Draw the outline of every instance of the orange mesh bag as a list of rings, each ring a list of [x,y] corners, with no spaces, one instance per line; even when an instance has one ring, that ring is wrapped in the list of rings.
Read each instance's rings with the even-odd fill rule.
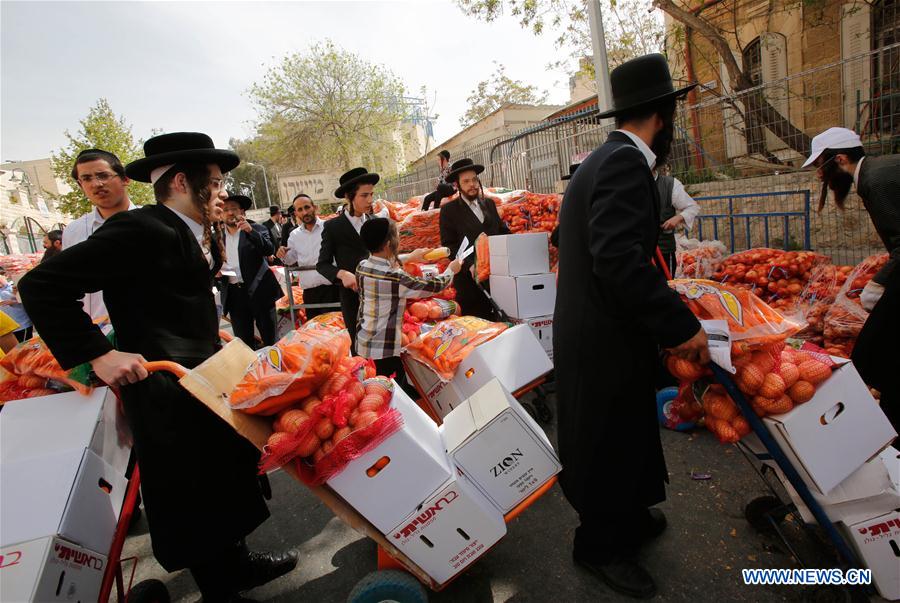
[[[859,298],[864,288],[872,278],[886,263],[888,259],[888,254],[877,254],[867,258],[857,265],[847,277],[825,317],[824,333],[827,348],[831,342],[839,341],[847,347],[847,352],[852,351],[852,346],[859,334],[869,314],[862,306]]]
[[[442,380],[447,381],[452,379],[458,366],[476,346],[493,338],[508,328],[505,324],[490,322],[473,316],[462,316],[437,323],[433,329],[421,335],[406,346],[406,351],[413,359],[434,370]]]
[[[228,397],[231,407],[250,414],[271,415],[309,396],[329,377],[342,359],[348,356],[350,345],[349,333],[329,326],[316,329],[295,330],[289,333],[273,346],[260,349],[257,353],[257,358],[250,366],[242,379]]]
[[[723,260],[717,271],[712,275],[712,279],[751,291],[775,309],[784,309],[793,308],[796,300],[810,279],[813,268],[827,262],[829,257],[809,251],[788,251],[765,248],[756,248],[734,254]]]

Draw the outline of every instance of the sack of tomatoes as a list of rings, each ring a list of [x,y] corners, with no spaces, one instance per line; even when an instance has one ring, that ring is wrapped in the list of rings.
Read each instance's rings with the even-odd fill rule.
[[[725,256],[726,250],[725,245],[719,241],[700,241],[696,239],[687,239],[683,237],[676,237],[676,278],[698,278],[707,279],[712,277],[720,268]]]
[[[348,463],[378,445],[402,427],[402,415],[391,406],[395,384],[385,376],[374,376],[374,367],[370,362],[360,358],[347,360],[322,387],[299,404],[281,411],[273,423],[273,432],[263,450],[259,471],[265,472],[294,461],[302,480],[310,486],[320,485],[343,470]]]
[[[862,306],[859,298],[865,286],[886,263],[889,256],[885,253],[871,256],[862,261],[850,272],[825,315],[824,328],[825,348],[835,355],[849,357],[858,336],[869,314]]]
[[[757,248],[731,255],[723,261],[718,271],[713,274],[712,279],[751,291],[776,309],[788,309],[794,306],[797,297],[801,294],[811,277],[813,268],[829,261],[827,256],[808,251],[788,251],[765,248]]]

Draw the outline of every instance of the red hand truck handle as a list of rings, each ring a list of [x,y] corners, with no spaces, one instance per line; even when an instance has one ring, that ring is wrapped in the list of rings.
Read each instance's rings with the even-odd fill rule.
[[[664,256],[657,245],[655,252],[655,260],[658,265],[666,277],[667,280],[671,280],[673,277],[670,271]]]

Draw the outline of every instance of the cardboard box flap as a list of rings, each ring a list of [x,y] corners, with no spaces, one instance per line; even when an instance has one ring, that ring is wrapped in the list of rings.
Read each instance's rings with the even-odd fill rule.
[[[477,429],[482,429],[509,406],[506,393],[502,386],[495,377],[469,398],[468,403],[470,407],[475,423]]]

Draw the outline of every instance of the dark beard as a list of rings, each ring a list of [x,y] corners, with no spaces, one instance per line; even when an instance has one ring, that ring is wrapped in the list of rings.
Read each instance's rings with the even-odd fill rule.
[[[835,161],[831,161],[824,169],[822,191],[819,204],[819,209],[823,209],[827,194],[827,190],[831,189],[834,194],[836,204],[839,209],[843,209],[853,183],[853,176],[842,170],[836,165]]]
[[[672,145],[674,138],[674,125],[673,120],[664,118],[663,128],[654,137],[650,148],[656,156],[656,170],[666,164],[670,154]]]

